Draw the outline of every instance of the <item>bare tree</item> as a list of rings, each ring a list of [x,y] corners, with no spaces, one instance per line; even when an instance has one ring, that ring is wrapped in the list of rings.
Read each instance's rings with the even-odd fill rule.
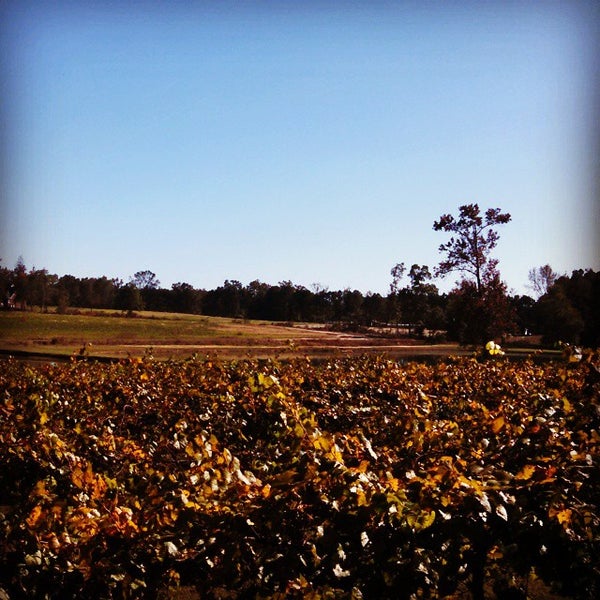
[[[400,288],[400,282],[402,279],[406,270],[405,264],[402,262],[397,264],[391,269],[390,273],[392,277],[392,282],[390,285],[390,289],[391,293],[397,293]]]
[[[559,277],[558,273],[554,272],[550,265],[546,264],[546,265],[530,269],[528,276],[528,278],[531,284],[530,287],[538,297],[545,295]]]

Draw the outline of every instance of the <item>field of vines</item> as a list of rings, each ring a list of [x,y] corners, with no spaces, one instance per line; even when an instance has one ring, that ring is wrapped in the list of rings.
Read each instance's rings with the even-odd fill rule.
[[[243,599],[529,598],[537,596],[583,599],[600,597],[600,355],[589,352],[577,362],[456,358],[430,364],[369,357],[315,363],[308,360],[219,362],[208,358],[158,362],[150,357],[105,364],[83,361],[35,366],[15,361],[0,361],[0,598],[170,598]]]

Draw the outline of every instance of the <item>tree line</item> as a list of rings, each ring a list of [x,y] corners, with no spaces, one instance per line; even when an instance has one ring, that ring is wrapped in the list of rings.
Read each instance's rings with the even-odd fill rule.
[[[600,344],[600,271],[576,270],[569,276],[558,276],[545,293],[537,299],[527,295],[509,295],[500,284],[486,288],[485,296],[478,296],[474,287],[463,281],[452,292],[440,294],[436,286],[421,277],[430,272],[427,266],[412,265],[408,285],[393,284],[388,295],[347,289],[334,291],[314,285],[312,289],[286,281],[272,285],[255,280],[246,285],[234,280],[227,280],[215,289],[197,289],[187,283],[177,283],[166,289],[155,279],[155,285],[140,287],[138,273],[127,283],[104,276],[79,278],[71,275],[56,276],[45,269],[27,269],[20,261],[14,269],[0,267],[0,290],[5,308],[46,310],[52,306],[64,313],[74,309],[111,309],[128,313],[144,310],[288,322],[310,322],[335,325],[348,329],[386,324],[391,326],[406,325],[415,336],[428,332],[446,332],[448,339],[472,343],[509,334],[542,334],[547,342],[561,341],[596,346]]]
[[[427,265],[413,264],[408,270],[402,261],[391,269],[390,291],[387,295],[348,289],[333,291],[316,284],[309,288],[286,281],[273,285],[256,280],[245,285],[235,280],[227,280],[215,289],[198,289],[185,282],[174,283],[170,289],[162,287],[156,275],[150,270],[137,271],[128,282],[106,276],[80,278],[70,275],[59,276],[42,269],[27,269],[21,257],[14,268],[0,267],[0,294],[5,308],[56,307],[59,313],[81,308],[118,310],[130,315],[142,310],[288,322],[315,322],[348,329],[385,325],[393,327],[404,326],[413,335],[443,336],[462,343],[476,343],[509,335],[540,334],[548,344],[560,341],[597,347],[600,343],[600,273],[590,269],[573,271],[571,275],[559,275],[548,265],[531,269],[529,279],[534,296],[510,294],[498,271],[497,262],[491,255],[499,239],[497,227],[510,222],[511,216],[495,208],[482,214],[477,203],[460,206],[458,216],[442,215],[433,225],[434,230],[451,234],[450,239],[438,247],[443,259],[432,273]],[[458,271],[462,277],[450,292],[441,294],[433,280]]]

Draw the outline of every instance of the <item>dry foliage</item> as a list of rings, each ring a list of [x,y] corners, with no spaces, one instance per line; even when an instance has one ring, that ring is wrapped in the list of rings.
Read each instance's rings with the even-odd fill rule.
[[[112,364],[82,362],[34,367],[8,360],[0,366],[0,593],[10,597],[93,598],[178,597],[225,598],[438,598],[479,597],[524,598],[540,589],[578,598],[595,597],[599,591],[600,410],[597,354],[586,354],[579,363],[538,365],[530,361],[456,359],[430,364],[396,362],[373,357],[316,364],[304,359],[288,363],[127,360]]]

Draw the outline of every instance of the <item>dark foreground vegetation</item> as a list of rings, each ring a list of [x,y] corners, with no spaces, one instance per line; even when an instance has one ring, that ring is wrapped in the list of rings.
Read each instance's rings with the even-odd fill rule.
[[[600,356],[586,352],[559,363],[509,362],[504,359],[456,359],[427,364],[369,358],[313,363],[304,359],[287,363],[127,360],[110,364],[81,362],[33,367],[8,360],[0,368],[0,595],[4,598],[107,598],[166,597],[185,587],[199,598],[438,598],[451,597],[526,598],[534,588],[573,599],[597,598],[600,591]]]

